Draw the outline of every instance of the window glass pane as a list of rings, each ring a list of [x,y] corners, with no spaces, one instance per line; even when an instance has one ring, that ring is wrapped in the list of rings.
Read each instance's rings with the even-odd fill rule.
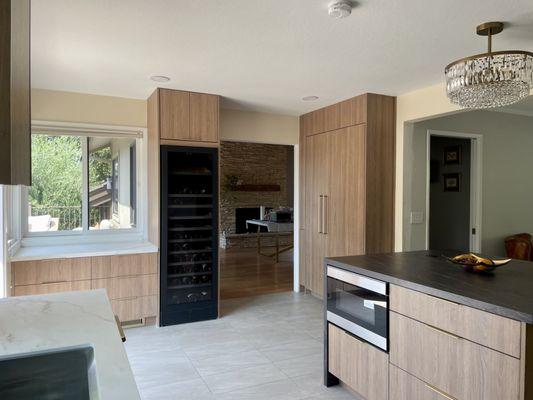
[[[135,186],[136,166],[132,159],[132,150],[136,145],[135,139],[108,138],[94,137],[89,139],[89,226],[91,230],[106,229],[119,229],[130,228],[135,225],[135,199],[132,193],[132,185]]]
[[[32,184],[28,192],[28,232],[35,232],[75,230],[81,230],[82,224],[82,141],[80,137],[70,136],[56,136],[36,134],[32,136]]]

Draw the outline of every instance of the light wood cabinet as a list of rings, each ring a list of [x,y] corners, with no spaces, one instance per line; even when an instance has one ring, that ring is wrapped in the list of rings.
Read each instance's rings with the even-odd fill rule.
[[[327,239],[324,233],[325,224],[324,205],[325,200],[324,196],[327,192],[328,188],[328,173],[327,166],[329,161],[328,146],[328,141],[329,137],[326,135],[315,135],[307,138],[306,143],[306,173],[308,177],[306,188],[306,209],[305,214],[307,219],[305,233],[306,251],[304,255],[305,265],[310,266],[306,274],[307,279],[305,283],[306,287],[316,293],[323,293],[323,264],[326,253]]]
[[[518,400],[520,392],[520,360],[488,348],[393,312],[390,312],[390,362],[398,367],[453,398],[460,400]]]
[[[429,325],[515,357],[520,359],[521,349],[521,326],[520,322],[435,297],[394,285],[390,287],[390,309],[399,313]]]
[[[157,253],[146,253],[142,254],[130,254],[113,256],[91,257],[91,275],[92,279],[119,277],[141,275],[157,274]]]
[[[391,364],[389,369],[390,373],[389,380],[390,395],[389,400],[453,400],[450,396],[437,389],[432,387]]]
[[[189,92],[165,89],[159,89],[159,111],[161,115],[160,122],[160,139],[178,140],[180,139],[185,140],[190,140],[190,99]]]
[[[199,93],[190,93],[190,119],[189,140],[193,141],[208,142],[213,142],[215,143],[219,141],[219,96]]]
[[[113,311],[118,317],[120,321],[129,321],[153,316],[157,315],[158,300],[158,296],[154,295],[152,296],[136,297],[132,298],[111,300],[111,303]]]
[[[300,267],[304,278],[302,284],[319,297],[323,296],[324,257],[393,251],[394,169],[394,119],[395,99],[391,97],[367,94],[304,115],[300,118],[303,147],[300,168],[303,172],[304,218],[303,233],[300,259],[304,261]]]
[[[157,150],[160,143],[182,145],[208,145],[213,146],[219,144],[219,96],[208,94],[166,89],[157,89],[148,100],[148,131],[149,141],[157,144]]]
[[[71,291],[82,291],[91,289],[91,280],[81,280],[79,281],[70,281],[51,283],[35,284],[19,286],[15,286],[13,292],[15,296],[19,296],[34,295],[55,293]]]
[[[329,372],[337,377],[344,383],[367,400],[387,400],[388,396],[388,371],[389,363],[387,353],[381,351],[374,347],[355,338],[341,329],[332,324],[328,324],[328,333],[329,349],[328,356]]]
[[[0,4],[0,146],[0,184],[31,186],[31,122],[30,99],[31,95],[30,80],[30,27],[31,23],[30,12],[30,0],[2,0]]]
[[[17,296],[97,289],[106,289],[114,311],[121,321],[134,320],[157,315],[159,284],[157,261],[158,253],[141,253],[110,256],[85,257],[12,262],[12,295]]]
[[[65,259],[50,259],[44,260],[26,261],[14,263],[13,274],[13,281],[15,286],[28,285],[34,285],[56,283],[63,283],[82,280],[91,280],[91,275],[90,264],[91,258],[67,258]]]

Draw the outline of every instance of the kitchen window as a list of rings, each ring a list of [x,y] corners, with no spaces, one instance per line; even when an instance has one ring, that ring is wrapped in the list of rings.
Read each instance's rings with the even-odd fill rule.
[[[23,212],[23,227],[25,226],[25,236],[35,236],[103,231],[130,231],[136,229],[137,202],[135,196],[138,190],[138,162],[135,151],[140,144],[140,133],[136,134],[112,131],[69,129],[61,126],[57,131],[53,127],[33,128],[31,149],[32,171],[32,186],[25,190],[26,206]]]

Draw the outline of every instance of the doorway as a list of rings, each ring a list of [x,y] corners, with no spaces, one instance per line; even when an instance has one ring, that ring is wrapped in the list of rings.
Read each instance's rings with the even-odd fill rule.
[[[297,243],[294,227],[297,216],[294,212],[296,192],[295,173],[295,146],[246,142],[222,141],[220,153],[220,218],[220,268],[221,272],[220,285],[220,296],[222,300],[291,291],[295,285],[296,268],[294,247]]]
[[[482,166],[481,162],[482,146],[482,136],[452,132],[437,131],[429,130],[427,138],[427,164],[426,239],[426,249],[450,249],[455,250],[481,252],[481,181]]]

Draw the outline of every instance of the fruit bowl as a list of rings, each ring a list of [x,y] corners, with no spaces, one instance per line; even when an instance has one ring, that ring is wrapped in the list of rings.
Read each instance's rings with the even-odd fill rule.
[[[452,257],[445,257],[449,261],[455,264],[461,265],[466,271],[473,272],[491,272],[497,268],[509,263],[511,259],[494,260],[478,256],[472,253],[463,254]]]

